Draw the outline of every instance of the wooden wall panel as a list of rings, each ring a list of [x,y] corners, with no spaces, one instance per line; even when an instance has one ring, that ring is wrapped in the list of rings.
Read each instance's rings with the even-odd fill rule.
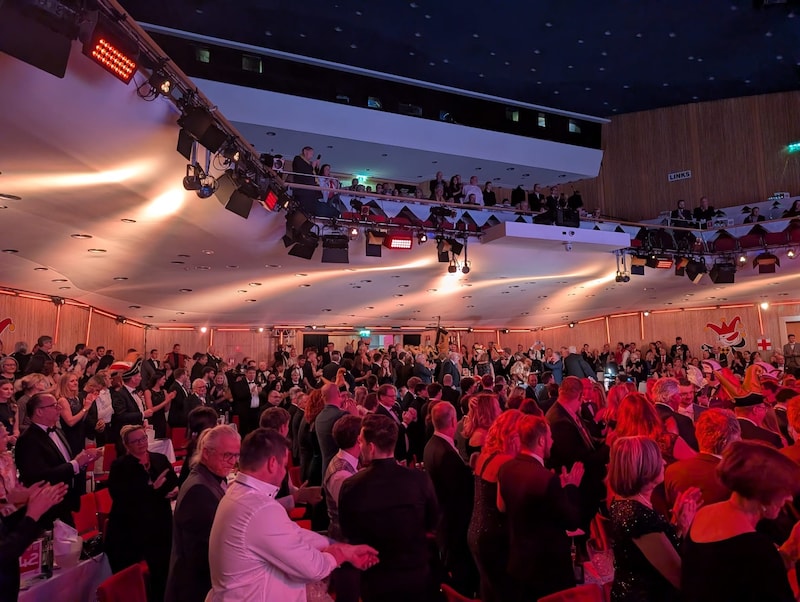
[[[232,357],[238,363],[245,357],[251,357],[259,361],[272,361],[279,339],[273,338],[269,329],[262,333],[247,331],[214,331],[213,346],[221,357],[227,361]],[[301,354],[302,338],[297,343],[294,336],[284,338],[285,344],[293,344],[298,350]]]
[[[11,353],[14,349],[14,344],[19,341],[25,341],[28,345],[28,350],[32,348],[39,336],[46,335],[55,336],[57,308],[50,300],[43,300],[24,298],[10,295],[0,294],[0,320],[11,318],[14,330],[12,332],[8,327],[0,336],[4,345],[5,353]]]
[[[202,333],[198,330],[182,330],[178,331],[158,329],[148,329],[144,332],[142,342],[140,346],[144,353],[148,354],[151,349],[157,349],[162,357],[172,350],[174,344],[181,344],[181,352],[191,357],[196,352],[206,352],[210,341],[210,332]]]
[[[115,319],[93,312],[91,318],[91,323],[89,333],[89,343],[93,346],[103,345],[108,349],[113,350],[115,358],[124,359],[126,352],[129,348],[134,348],[141,353],[144,341],[144,329],[133,325],[117,323]]]
[[[85,306],[81,306],[66,304],[60,307],[59,330],[56,339],[59,348],[67,350],[70,354],[73,351],[76,344],[83,343],[95,347],[91,341],[87,341],[87,328],[89,325],[89,308]]]
[[[671,346],[676,336],[681,336],[684,343],[688,345],[694,353],[698,353],[702,344],[720,345],[718,337],[706,324],[722,325],[723,320],[729,324],[739,317],[746,343],[745,348],[752,350],[756,348],[756,342],[760,334],[757,308],[754,306],[705,310],[692,310],[664,313],[652,313],[645,321],[645,336],[647,342],[660,340]]]
[[[613,350],[618,342],[628,343],[635,342],[639,348],[643,342],[641,330],[641,313],[637,312],[636,314],[609,318],[609,332],[611,337],[610,344]]]
[[[655,217],[662,211],[674,208],[678,199],[686,199],[688,208],[694,208],[702,195],[710,196],[711,204],[718,208],[764,200],[774,192],[788,191],[796,195],[800,190],[800,155],[787,155],[784,150],[788,143],[800,140],[800,124],[796,118],[800,108],[800,92],[788,92],[679,106],[617,116],[603,126],[603,162],[598,178],[576,182],[574,186],[581,190],[587,207],[591,209],[599,200],[606,215],[635,220]],[[687,169],[692,171],[692,178],[669,183],[666,174]]]

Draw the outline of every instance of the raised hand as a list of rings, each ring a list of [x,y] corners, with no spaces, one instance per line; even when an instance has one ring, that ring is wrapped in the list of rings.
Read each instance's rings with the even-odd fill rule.
[[[566,467],[562,467],[560,478],[562,488],[570,485],[579,486],[585,471],[583,463],[579,462],[575,462],[569,472],[567,472]]]
[[[698,487],[690,487],[677,496],[675,503],[672,510],[673,519],[679,532],[683,534],[687,532],[693,521],[697,511],[703,503],[702,498],[702,493]]]

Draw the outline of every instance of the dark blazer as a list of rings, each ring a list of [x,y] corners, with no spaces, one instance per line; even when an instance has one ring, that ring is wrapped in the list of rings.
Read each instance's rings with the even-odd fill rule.
[[[387,602],[413,600],[426,600],[426,594],[431,586],[430,559],[427,533],[434,530],[439,520],[439,510],[433,486],[429,477],[425,472],[400,466],[392,458],[375,460],[343,483],[340,494],[339,513],[341,529],[347,541],[354,544],[367,544],[378,550],[381,562],[374,567],[363,572],[361,578],[361,597],[364,602]]]
[[[205,405],[211,405],[201,400],[196,394],[192,393],[186,398],[184,406],[188,424],[188,415],[194,408],[199,407]]]
[[[603,481],[606,475],[606,465],[608,461],[608,449],[605,445],[587,444],[567,410],[556,401],[545,414],[551,429],[553,443],[548,461],[548,468],[554,468],[558,474],[563,466],[570,470],[573,464],[579,461],[584,464],[585,473],[580,485],[582,513],[582,528],[587,528],[597,511],[601,501],[607,495]]]
[[[471,469],[466,465],[457,451],[448,441],[434,434],[425,446],[423,457],[425,469],[432,481],[441,510],[441,519],[437,531],[437,539],[446,559],[458,547],[467,549],[466,535],[472,514],[474,494],[474,481]]]
[[[339,419],[348,413],[333,405],[327,404],[320,412],[315,420],[315,430],[322,456],[322,472],[324,476],[331,459],[335,456],[339,449],[334,440],[332,432],[334,425]]]
[[[693,457],[678,461],[666,467],[664,483],[667,505],[671,509],[678,495],[690,487],[696,486],[701,490],[703,503],[707,505],[727,500],[731,493],[720,481],[716,473],[717,466],[720,462],[719,458],[707,453],[700,453]]]
[[[388,416],[394,420],[398,420],[397,424],[399,429],[397,442],[395,448],[395,459],[399,461],[407,459],[408,453],[407,428],[402,422],[402,418],[395,415],[379,403],[374,413]]]
[[[660,403],[655,403],[654,406],[661,420],[665,422],[670,418],[674,419],[677,425],[679,436],[695,451],[699,450],[698,444],[694,430],[694,424],[690,418],[674,411],[671,407],[666,404]]]
[[[170,386],[169,391],[174,391],[176,394],[170,405],[168,420],[168,424],[172,427],[187,427],[187,419],[188,411],[187,404],[188,393],[179,383],[175,382]]]
[[[778,434],[766,429],[759,427],[752,422],[742,418],[737,418],[741,428],[741,434],[742,440],[757,440],[765,442],[778,449],[783,448],[783,442]]]
[[[112,391],[112,406],[114,413],[112,417],[117,433],[121,430],[122,426],[129,425],[137,425],[143,423],[143,415],[138,404],[125,386],[116,391]]]
[[[0,517],[0,602],[17,602],[20,582],[19,558],[27,548],[39,536],[40,526],[32,519],[25,515],[27,509],[23,508],[6,517]]]
[[[575,582],[570,553],[571,542],[565,531],[577,529],[581,523],[578,488],[574,486],[561,487],[560,479],[543,466],[537,459],[525,454],[518,454],[515,458],[502,465],[498,473],[498,487],[506,508],[510,537],[508,572],[514,581],[515,589],[526,594],[526,599],[537,599],[554,592],[573,587]]]
[[[450,374],[453,380],[452,385],[455,389],[460,388],[461,373],[460,372],[460,366],[456,365],[449,359],[448,359],[441,363],[441,369],[439,373],[439,378],[436,380],[441,384],[443,384],[443,379],[445,374]]]
[[[70,487],[63,501],[51,509],[42,519],[42,524],[52,524],[53,519],[58,518],[70,525],[74,523],[70,512],[78,510],[82,491],[80,479],[85,477],[85,472],[81,471],[76,475],[72,464],[65,460],[58,448],[45,431],[33,423],[27,430],[20,435],[16,445],[15,458],[22,485],[30,486],[39,481],[45,481],[51,484],[65,483]],[[71,458],[72,453],[62,433],[57,431]]]
[[[53,360],[52,356],[41,349],[38,349],[35,353],[31,355],[29,360],[25,369],[25,374],[40,373],[43,371],[44,363],[49,360]]]
[[[579,378],[591,378],[596,380],[597,376],[596,372],[591,367],[582,356],[576,353],[570,353],[565,357],[563,358],[564,374],[566,376],[575,376]]]
[[[189,476],[181,487],[174,512],[172,546],[165,602],[203,602],[211,587],[210,571],[208,557],[208,542],[217,507],[225,491],[222,487],[222,481],[202,464],[198,464],[190,471]]]

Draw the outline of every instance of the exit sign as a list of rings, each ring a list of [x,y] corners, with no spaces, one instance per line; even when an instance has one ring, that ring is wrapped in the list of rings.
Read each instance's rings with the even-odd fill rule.
[[[693,176],[691,170],[685,170],[683,171],[673,172],[668,174],[668,181],[673,182],[681,180],[689,179]]]

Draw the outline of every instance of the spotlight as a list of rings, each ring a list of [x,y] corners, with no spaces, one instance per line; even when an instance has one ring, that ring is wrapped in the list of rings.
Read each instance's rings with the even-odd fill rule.
[[[469,274],[471,270],[471,266],[469,261],[465,261],[464,265],[462,266],[461,270],[463,274]]]
[[[643,313],[644,317],[648,317],[650,315],[650,311],[649,310],[645,310]]]
[[[299,240],[307,236],[313,230],[314,224],[300,211],[293,210],[286,213],[286,233],[282,239],[287,248]]]
[[[570,327],[568,328],[574,328],[576,324],[574,321],[572,322],[570,322],[568,326]]]
[[[769,303],[765,301],[760,303],[760,308],[763,310],[767,310],[769,307]]]
[[[186,175],[183,180],[183,186],[185,190],[194,191],[199,191],[202,186],[202,181],[205,175],[201,167],[196,163],[194,164],[188,164],[186,168]]]
[[[427,235],[423,232],[421,232],[418,236],[418,243],[421,244],[425,243],[428,239]]]
[[[503,334],[507,334],[509,333],[509,329],[505,328],[504,328],[499,331]]]
[[[200,188],[196,192],[197,196],[202,199],[210,198],[218,189],[218,184],[216,179],[212,176],[207,175],[206,177],[202,179]]]
[[[448,273],[456,273],[458,270],[458,266],[455,260],[456,259],[454,259],[450,261],[448,268]]]
[[[349,232],[349,236],[351,240],[354,240],[358,237],[359,233],[358,227],[354,226],[350,228]]]
[[[171,94],[174,83],[170,77],[162,70],[158,70],[153,72],[148,81],[149,84],[155,93],[165,96],[169,96]]]
[[[199,107],[189,107],[177,122],[189,135],[212,153],[218,152],[221,147],[229,138],[227,134],[215,125],[214,117],[206,108],[197,106]]]
[[[789,248],[787,252],[787,257],[790,259],[795,259],[797,255],[796,251],[792,248]]]
[[[366,230],[366,256],[371,257],[381,257],[383,243],[387,233],[383,231],[373,230]]]
[[[437,236],[436,238],[437,244],[438,262],[443,263],[448,263],[450,260],[450,255],[449,250],[445,246],[443,237]]]
[[[735,277],[736,265],[731,262],[719,262],[714,264],[709,273],[709,277],[714,284],[733,284],[735,281]]]
[[[127,319],[123,316],[120,315],[115,318],[115,322],[121,325],[127,323]]]
[[[390,233],[384,238],[383,243],[384,246],[391,249],[399,249],[408,250],[412,248],[413,234],[406,230],[399,230]]]
[[[94,11],[85,25],[80,37],[83,44],[82,50],[84,54],[127,85],[137,70],[138,50],[136,43],[125,36],[120,28],[98,11]]]
[[[295,243],[293,247],[289,250],[288,254],[300,258],[310,260],[319,244],[319,236],[313,232],[309,232],[302,239]]]
[[[453,238],[437,238],[438,243],[437,245],[437,249],[440,254],[444,252],[450,252],[455,255],[460,255],[463,249],[463,244],[458,242]]]
[[[200,332],[202,333],[206,333],[208,330],[208,328],[204,326],[200,328]]]
[[[263,327],[259,327],[258,330],[259,333],[263,333],[264,332],[264,328]]]
[[[753,261],[753,268],[758,267],[759,274],[768,273],[775,273],[776,269],[776,266],[780,266],[779,258],[771,253],[763,252],[755,257]]]
[[[275,183],[270,183],[263,200],[264,207],[271,211],[276,211],[288,207],[291,201],[291,197],[287,194],[285,190],[281,188]]]
[[[349,245],[350,237],[341,234],[322,235],[322,243],[323,249],[321,263],[349,263]]]
[[[747,258],[746,254],[740,254],[738,258],[738,262],[741,264],[743,264],[747,262]]]
[[[687,265],[685,269],[686,275],[694,284],[698,284],[702,278],[707,272],[707,267],[704,260],[691,260]]]
[[[646,259],[646,266],[651,268],[662,269],[668,269],[672,268],[673,264],[673,259],[668,255],[659,255],[653,254]]]

